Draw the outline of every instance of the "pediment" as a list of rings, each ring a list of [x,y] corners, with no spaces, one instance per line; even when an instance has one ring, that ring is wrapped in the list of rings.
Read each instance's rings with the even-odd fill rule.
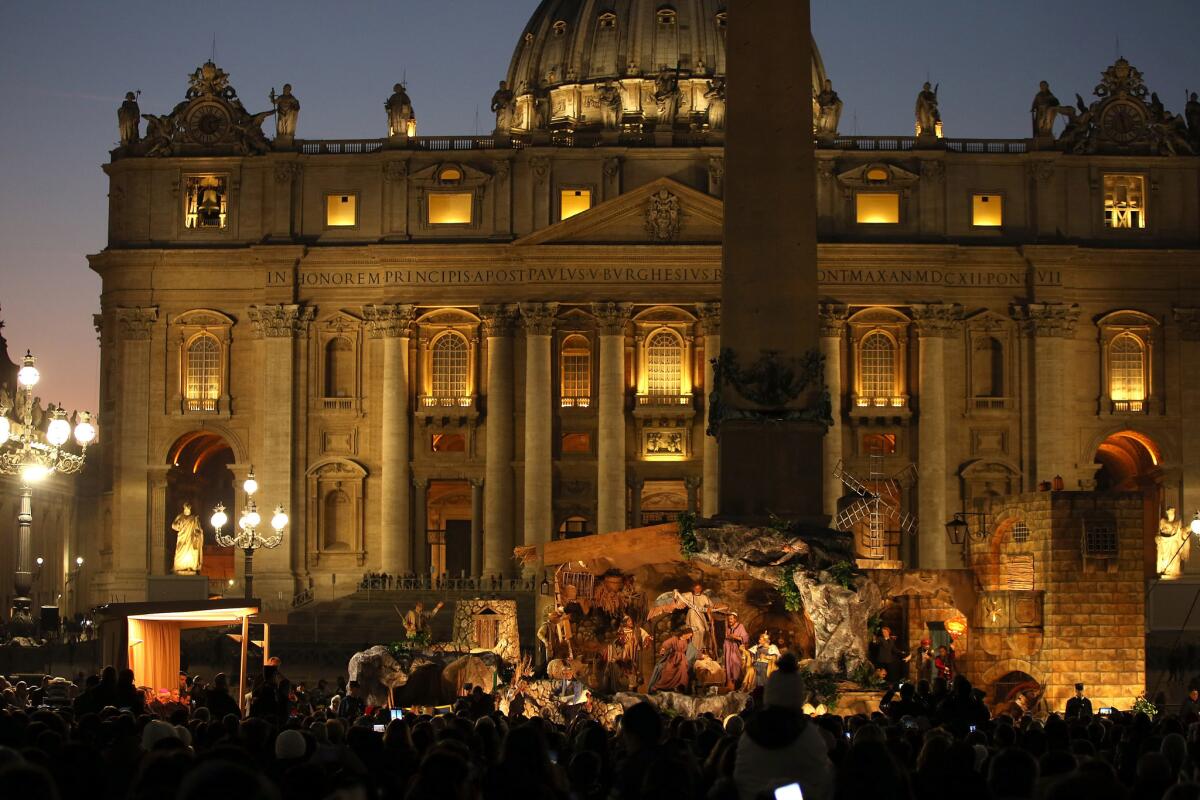
[[[990,332],[1005,331],[1010,329],[1014,324],[1012,319],[985,309],[967,318],[966,325],[972,330]]]
[[[837,179],[841,185],[854,189],[872,189],[905,188],[915,185],[920,179],[919,175],[892,164],[879,162],[863,165],[838,174]]]
[[[723,234],[723,203],[718,199],[664,176],[568,219],[533,233],[516,241],[514,245],[580,244],[698,244],[721,243]]]

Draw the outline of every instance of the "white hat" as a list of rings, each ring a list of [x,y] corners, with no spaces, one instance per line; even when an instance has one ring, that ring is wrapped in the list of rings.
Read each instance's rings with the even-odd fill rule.
[[[151,720],[142,731],[142,749],[147,751],[151,750],[156,743],[162,740],[171,738],[175,739],[179,739],[178,733],[173,725],[161,720]]]
[[[790,672],[778,669],[767,681],[764,696],[765,706],[787,708],[802,714],[807,692],[802,677],[796,672]]]
[[[275,740],[275,755],[278,760],[294,760],[303,758],[307,751],[307,743],[302,733],[294,729],[288,729],[281,732]]]

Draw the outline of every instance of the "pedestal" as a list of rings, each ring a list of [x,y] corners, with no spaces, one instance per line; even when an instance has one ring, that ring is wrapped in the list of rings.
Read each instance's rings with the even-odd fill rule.
[[[158,602],[191,601],[203,602],[209,598],[209,581],[207,577],[202,575],[185,576],[177,575],[164,575],[160,576],[148,576],[148,601],[153,603]]]

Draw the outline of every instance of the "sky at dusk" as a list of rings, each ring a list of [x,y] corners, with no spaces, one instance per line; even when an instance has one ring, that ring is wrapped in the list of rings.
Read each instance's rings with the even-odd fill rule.
[[[190,2],[8,0],[0,12],[0,312],[14,358],[30,347],[41,358],[43,399],[76,408],[96,408],[99,355],[91,317],[99,308],[100,281],[87,267],[85,256],[105,248],[108,186],[101,168],[117,138],[116,109],[125,91],[140,89],[142,113],[166,114],[183,96],[189,74],[211,54],[215,33],[217,58],[250,111],[268,110],[267,92],[289,81],[302,104],[299,138],[375,138],[385,135],[384,102],[392,85],[406,75],[422,135],[491,132],[488,103],[537,0],[197,0]],[[1200,3],[1195,0],[1005,0],[813,0],[814,30],[828,71],[845,104],[843,133],[912,135],[914,97],[926,77],[940,84],[946,137],[1015,138],[1029,136],[1029,106],[1040,79],[1047,79],[1064,103],[1078,92],[1090,99],[1101,72],[1121,53],[1139,68],[1170,110],[1181,113],[1186,89],[1200,90]]]

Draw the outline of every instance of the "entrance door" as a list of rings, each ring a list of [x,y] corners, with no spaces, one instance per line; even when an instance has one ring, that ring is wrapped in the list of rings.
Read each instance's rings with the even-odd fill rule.
[[[465,575],[470,575],[471,569],[471,520],[446,520],[445,527],[446,571],[450,577],[455,578]]]

